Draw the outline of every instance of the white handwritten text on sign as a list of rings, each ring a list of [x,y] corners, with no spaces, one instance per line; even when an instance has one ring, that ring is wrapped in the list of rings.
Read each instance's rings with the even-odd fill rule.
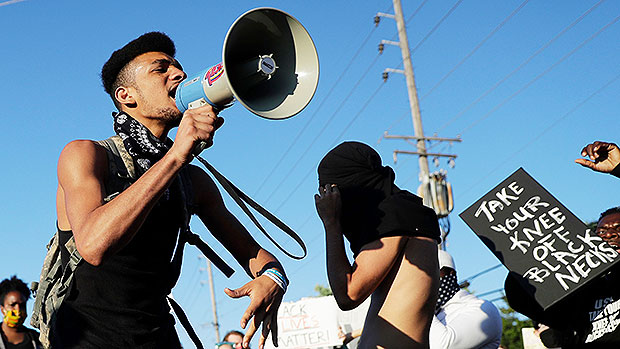
[[[533,288],[544,292],[532,292],[534,296],[543,306],[552,304],[606,269],[617,259],[618,253],[593,232],[522,169],[519,169],[503,182],[471,206],[460,215],[471,228],[505,265],[511,271],[525,278]]]

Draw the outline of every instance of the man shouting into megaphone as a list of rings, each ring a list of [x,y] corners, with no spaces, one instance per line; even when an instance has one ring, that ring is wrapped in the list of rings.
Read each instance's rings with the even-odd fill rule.
[[[248,232],[226,208],[215,184],[204,171],[190,164],[193,149],[200,141],[211,145],[215,133],[224,120],[208,105],[181,113],[175,104],[175,91],[186,76],[175,56],[175,45],[164,33],[152,32],[143,35],[113,53],[103,67],[101,74],[103,85],[119,111],[114,114],[114,129],[118,137],[108,142],[84,140],[71,141],[63,150],[58,161],[57,221],[59,242],[62,247],[73,238],[82,260],[77,263],[69,290],[60,307],[50,334],[53,347],[104,348],[179,348],[180,344],[166,297],[178,279],[180,264],[174,262],[185,241],[182,235],[187,229],[189,214],[196,214],[209,230],[232,254],[253,280],[236,290],[226,289],[228,296],[235,298],[247,296],[252,300],[241,319],[241,326],[247,329],[243,342],[245,348],[261,324],[260,348],[270,331],[277,340],[277,311],[288,283],[284,270],[276,258],[258,245]],[[178,126],[174,142],[167,137],[168,131]],[[70,251],[60,250],[68,261]]]

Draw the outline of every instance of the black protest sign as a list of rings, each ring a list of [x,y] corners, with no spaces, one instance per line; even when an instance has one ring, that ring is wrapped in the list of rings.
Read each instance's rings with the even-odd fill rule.
[[[543,308],[547,309],[587,283],[606,270],[619,260],[617,252],[600,238],[537,182],[522,167],[459,215],[505,266],[513,273],[518,275],[523,287]]]

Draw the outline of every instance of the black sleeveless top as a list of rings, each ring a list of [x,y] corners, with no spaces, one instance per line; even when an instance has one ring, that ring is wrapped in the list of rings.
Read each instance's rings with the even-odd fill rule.
[[[176,348],[180,346],[174,327],[174,319],[170,313],[166,298],[178,277],[178,272],[171,264],[184,218],[184,203],[180,181],[178,177],[154,207],[135,236],[125,247],[96,267],[84,261],[79,264],[75,272],[70,292],[59,310],[56,330],[53,336],[54,347],[105,348]],[[72,232],[59,232],[62,239],[67,240]]]

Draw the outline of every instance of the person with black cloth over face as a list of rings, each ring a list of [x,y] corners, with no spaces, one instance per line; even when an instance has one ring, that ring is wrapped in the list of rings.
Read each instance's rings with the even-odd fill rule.
[[[394,185],[395,174],[390,167],[382,166],[379,154],[367,145],[357,142],[344,142],[333,149],[323,158],[318,167],[319,193],[315,195],[316,209],[324,225],[326,236],[327,270],[330,285],[339,307],[344,310],[350,310],[361,304],[367,297],[371,296],[371,302],[358,348],[427,348],[429,344],[429,331],[437,296],[439,270],[437,256],[437,246],[440,240],[437,218],[433,210],[422,205],[422,199]],[[349,242],[354,258],[353,266],[345,254],[344,236]]]

